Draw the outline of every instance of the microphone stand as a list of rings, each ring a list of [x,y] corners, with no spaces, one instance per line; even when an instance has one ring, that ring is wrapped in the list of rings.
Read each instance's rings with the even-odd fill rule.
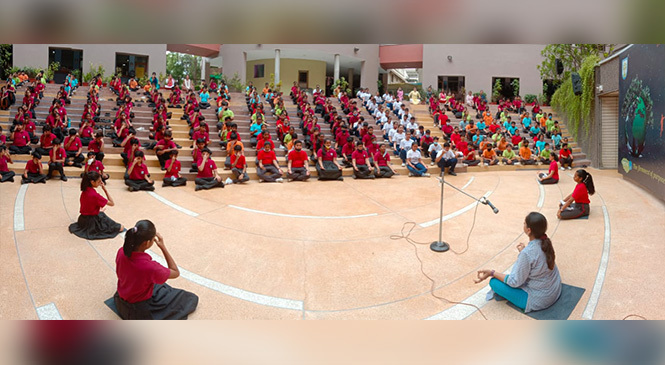
[[[444,172],[442,168],[441,174],[441,178],[439,179],[441,183],[441,193],[440,210],[439,233],[439,237],[438,241],[434,241],[430,246],[430,250],[437,252],[447,252],[450,248],[449,244],[442,240],[442,233],[443,211],[443,201],[444,185],[448,185],[454,189],[476,201],[485,205],[489,205],[493,210],[495,214],[498,214],[498,210],[487,198],[483,197],[479,199],[469,194],[449,183],[445,181],[444,176]]]

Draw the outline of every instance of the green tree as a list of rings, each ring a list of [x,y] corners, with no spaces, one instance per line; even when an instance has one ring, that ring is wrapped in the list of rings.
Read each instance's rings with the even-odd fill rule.
[[[615,44],[549,44],[540,52],[544,59],[541,64],[537,67],[543,80],[549,80],[562,81],[568,79],[571,71],[576,71],[580,69],[584,60],[590,56],[597,56],[602,58],[606,58],[614,51]],[[556,71],[556,60],[560,59],[564,67],[564,71],[560,76]]]
[[[167,55],[166,70],[167,74],[171,74],[176,81],[180,84],[185,77],[188,74],[191,80],[200,80],[201,76],[201,57],[185,54],[173,52],[168,52]]]
[[[12,50],[13,48],[11,44],[0,44],[0,78],[5,79],[8,75],[8,71],[12,65]]]

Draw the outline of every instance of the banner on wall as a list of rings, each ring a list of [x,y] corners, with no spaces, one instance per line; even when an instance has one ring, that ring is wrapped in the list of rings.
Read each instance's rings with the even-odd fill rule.
[[[619,100],[619,171],[628,179],[633,181],[652,192],[656,196],[665,200],[665,134],[664,130],[665,112],[665,45],[634,45],[619,56],[620,61]]]

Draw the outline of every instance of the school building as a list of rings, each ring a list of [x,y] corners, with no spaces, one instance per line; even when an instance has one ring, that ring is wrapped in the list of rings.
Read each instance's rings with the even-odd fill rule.
[[[456,92],[462,89],[477,92],[483,90],[489,95],[496,80],[501,79],[505,96],[513,96],[512,80],[519,80],[521,95],[542,93],[543,82],[536,67],[542,60],[541,51],[545,45],[531,44],[496,45],[492,44],[403,44],[399,45],[365,44],[115,44],[32,44],[26,45],[14,44],[14,65],[46,68],[52,62],[60,62],[62,72],[56,73],[56,83],[70,70],[81,70],[83,75],[90,71],[91,66],[103,65],[107,76],[113,72],[124,77],[140,77],[147,73],[166,73],[166,51],[186,53],[203,57],[202,75],[208,76],[212,73],[221,72],[231,79],[236,73],[243,83],[251,81],[260,87],[266,83],[282,81],[282,89],[288,89],[295,80],[300,87],[312,89],[317,85],[328,90],[337,78],[344,77],[353,90],[362,87],[376,92],[379,86],[377,80],[386,85],[402,81],[419,84],[425,89],[429,87]],[[407,74],[401,69],[415,69],[409,77],[398,77]]]

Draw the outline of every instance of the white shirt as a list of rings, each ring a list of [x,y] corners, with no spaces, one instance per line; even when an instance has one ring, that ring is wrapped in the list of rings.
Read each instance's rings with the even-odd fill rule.
[[[392,129],[393,131],[393,127],[392,123],[384,123],[384,124],[382,129],[384,133],[389,133]]]
[[[411,150],[411,146],[412,146],[414,142],[412,139],[407,139],[405,138],[401,140],[399,144],[400,148],[400,149],[407,150]]]
[[[406,137],[404,132],[400,133],[393,129],[395,132],[392,137],[392,140],[395,144],[400,145],[401,141],[405,139]]]
[[[447,151],[446,151],[442,149],[437,153],[437,158],[438,160],[439,156],[443,155],[442,159],[444,160],[448,160],[456,157],[455,156],[455,155],[451,149],[450,149]]]
[[[428,150],[431,156],[438,156],[438,153],[442,150],[442,146],[438,143],[433,143],[429,145]]]
[[[416,149],[415,151],[411,149],[407,152],[406,157],[413,165],[418,164],[421,158],[421,154],[420,150]]]
[[[413,129],[414,131],[418,131],[418,124],[414,122],[409,122],[406,124],[406,128],[409,130]]]
[[[184,81],[184,85],[186,89],[191,89],[191,79],[185,79]]]

